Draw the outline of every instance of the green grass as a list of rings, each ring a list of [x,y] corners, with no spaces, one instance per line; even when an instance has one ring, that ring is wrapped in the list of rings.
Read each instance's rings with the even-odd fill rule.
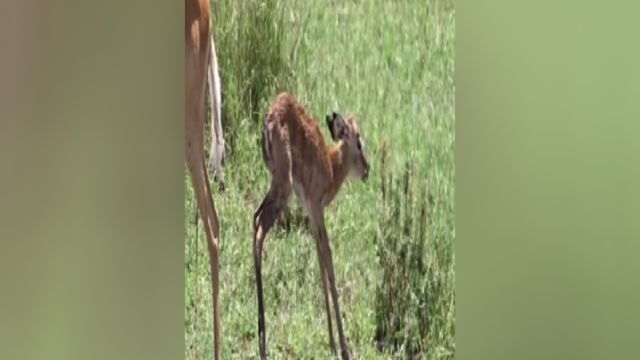
[[[257,307],[252,248],[252,215],[268,189],[269,177],[259,149],[263,113],[280,90],[292,91],[318,120],[333,110],[357,115],[372,167],[370,182],[347,183],[326,213],[327,230],[330,238],[346,334],[355,359],[404,358],[422,354],[422,358],[453,358],[455,353],[454,250],[454,56],[455,14],[452,1],[334,1],[220,0],[212,4],[215,36],[223,83],[226,117],[224,127],[228,148],[225,176],[227,191],[213,194],[221,221],[220,285],[224,358],[258,358],[257,329]],[[330,358],[318,261],[312,236],[299,220],[290,227],[276,226],[266,238],[263,264],[268,352],[271,358]],[[201,223],[196,227],[195,204],[189,178],[185,175],[185,358],[212,359],[211,297],[207,250]],[[299,215],[298,203],[292,197],[291,212]]]

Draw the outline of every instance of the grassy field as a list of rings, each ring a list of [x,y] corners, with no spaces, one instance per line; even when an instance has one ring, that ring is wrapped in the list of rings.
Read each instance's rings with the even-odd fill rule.
[[[452,1],[334,1],[220,0],[212,3],[214,28],[223,84],[225,113],[224,127],[227,144],[226,191],[213,193],[221,220],[221,302],[224,358],[247,359],[258,358],[257,307],[252,247],[252,215],[268,189],[269,178],[259,151],[263,113],[280,90],[292,92],[318,120],[334,110],[357,114],[372,169],[370,181],[347,183],[326,213],[327,230],[330,237],[346,334],[355,359],[406,358],[450,359],[455,355],[454,154],[454,57],[455,13]],[[323,296],[315,245],[296,201],[292,198],[289,214],[290,226],[277,226],[268,234],[264,249],[263,272],[268,352],[271,358],[330,358]],[[196,208],[189,178],[185,176],[185,358],[212,359],[211,299],[207,249],[201,224],[196,223]],[[329,142],[327,128],[321,126]]]

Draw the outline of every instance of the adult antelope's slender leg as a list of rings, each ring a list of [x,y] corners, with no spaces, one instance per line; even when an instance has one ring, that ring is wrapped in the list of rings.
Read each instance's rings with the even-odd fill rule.
[[[328,281],[331,293],[332,300],[334,307],[334,312],[336,316],[336,320],[341,348],[341,357],[344,359],[351,359],[351,356],[344,333],[340,310],[336,285],[329,239],[325,228],[322,208],[320,206],[311,210],[311,219],[318,235],[316,239],[318,248],[327,273]]]
[[[258,303],[259,347],[261,359],[266,359],[266,341],[264,311],[264,302],[262,281],[261,274],[261,260],[263,243],[266,235],[273,225],[276,220],[286,207],[292,190],[291,167],[291,157],[290,150],[287,144],[289,142],[283,140],[288,135],[275,132],[272,137],[271,146],[269,153],[274,154],[272,159],[267,159],[269,168],[272,175],[270,188],[266,196],[259,207],[256,211],[254,217],[254,255],[257,291]]]
[[[224,183],[222,166],[224,159],[224,140],[221,122],[222,113],[221,110],[222,105],[221,98],[221,85],[215,46],[213,36],[211,36],[210,47],[211,47],[210,56],[207,68],[209,88],[209,96],[211,107],[211,142],[209,164],[209,169],[212,173],[214,177],[214,181],[218,183],[221,188],[224,188]]]
[[[185,105],[186,119],[185,134],[186,160],[191,176],[196,198],[197,205],[203,222],[206,235],[209,253],[212,279],[213,320],[215,359],[219,360],[221,356],[221,335],[219,297],[219,276],[218,263],[219,249],[218,245],[219,233],[219,226],[218,219],[212,196],[205,163],[204,145],[205,111],[204,105],[206,81],[206,68],[209,55],[210,13],[208,0],[186,0],[185,5],[185,62],[186,96]]]
[[[221,354],[221,326],[219,296],[219,222],[214,203],[211,196],[211,192],[204,159],[204,154],[200,155],[195,154],[196,149],[191,149],[192,151],[187,150],[187,161],[191,174],[192,182],[196,195],[196,200],[201,217],[204,224],[204,229],[206,234],[210,261],[212,288],[213,313],[214,319],[213,327],[214,333],[214,338],[215,358],[220,360]],[[193,147],[198,142],[192,142]]]

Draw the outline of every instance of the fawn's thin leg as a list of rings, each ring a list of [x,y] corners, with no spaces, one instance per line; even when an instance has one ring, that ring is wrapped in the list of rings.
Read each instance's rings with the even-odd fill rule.
[[[328,282],[326,270],[321,254],[319,244],[317,240],[317,231],[313,230],[315,231],[314,235],[316,238],[316,246],[320,268],[321,278],[324,297],[326,311],[327,317],[327,321],[329,337],[329,342],[332,352],[336,355],[335,339],[334,341],[332,322],[330,303],[328,291]]]
[[[313,210],[312,220],[318,234],[317,241],[317,245],[320,250],[322,260],[326,269],[329,284],[336,317],[336,322],[338,330],[341,349],[341,357],[344,359],[351,359],[350,351],[344,334],[340,308],[339,306],[337,289],[336,285],[329,239],[325,228],[323,216],[323,211],[319,209]]]
[[[266,342],[264,312],[264,302],[261,272],[261,265],[262,247],[266,235],[282,212],[286,207],[292,190],[291,169],[291,155],[285,138],[286,134],[280,134],[276,132],[272,136],[270,152],[273,158],[268,160],[268,166],[272,174],[272,178],[270,188],[268,193],[255,213],[254,218],[254,256],[258,304],[259,346],[261,359],[266,359]]]
[[[266,359],[266,341],[264,311],[264,299],[261,273],[262,251],[264,240],[266,235],[285,208],[290,194],[290,185],[288,191],[286,186],[272,184],[272,187],[256,212],[254,218],[254,256],[258,304],[259,346],[261,359]]]

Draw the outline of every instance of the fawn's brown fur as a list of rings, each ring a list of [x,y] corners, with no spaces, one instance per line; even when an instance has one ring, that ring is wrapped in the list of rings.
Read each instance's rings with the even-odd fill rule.
[[[336,351],[332,328],[329,294],[333,303],[343,360],[351,357],[343,329],[329,241],[324,224],[324,208],[330,204],[349,175],[366,180],[369,173],[369,164],[364,153],[357,121],[352,117],[345,120],[335,112],[326,118],[326,123],[330,130],[331,136],[338,143],[331,147],[326,145],[317,122],[311,118],[293,96],[287,93],[283,93],[278,96],[265,117],[262,152],[266,164],[271,174],[271,183],[268,193],[254,215],[254,252],[258,300],[259,322],[259,342],[261,359],[266,359],[266,347],[263,297],[261,271],[261,262],[262,246],[266,235],[287,204],[293,189],[310,218],[316,244],[322,279],[329,333],[329,339],[332,352]]]

